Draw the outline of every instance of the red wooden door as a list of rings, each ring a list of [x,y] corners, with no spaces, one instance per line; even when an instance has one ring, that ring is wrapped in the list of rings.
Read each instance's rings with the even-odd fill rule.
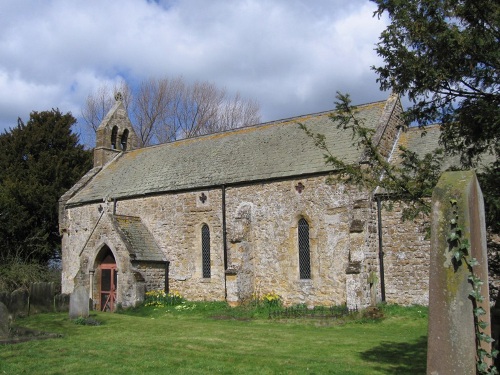
[[[101,284],[100,301],[101,311],[108,311],[112,312],[115,308],[116,293],[117,277],[117,268],[115,262],[110,264],[101,264]]]

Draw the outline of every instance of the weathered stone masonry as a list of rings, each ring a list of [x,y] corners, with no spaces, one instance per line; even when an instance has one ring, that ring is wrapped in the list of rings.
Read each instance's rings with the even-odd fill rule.
[[[189,300],[225,300],[234,305],[272,292],[279,294],[285,304],[327,305],[346,304],[350,307],[364,307],[380,300],[380,272],[376,204],[371,193],[339,182],[330,184],[325,181],[333,170],[324,163],[322,154],[298,126],[297,122],[304,123],[314,131],[324,133],[337,156],[354,163],[363,161],[363,153],[352,145],[351,135],[331,124],[327,112],[143,149],[135,149],[136,138],[121,101],[117,103],[99,127],[95,167],[60,200],[60,230],[63,237],[63,293],[70,293],[78,284],[86,287],[97,308],[102,308],[102,292],[105,288],[100,271],[104,260],[116,263],[116,303],[128,307],[142,301],[147,290],[164,289],[166,284]],[[386,296],[389,302],[405,304],[426,303],[428,287],[421,277],[426,279],[427,243],[417,230],[419,223],[400,224],[400,210],[382,212],[385,261]],[[397,137],[401,106],[398,99],[392,96],[388,101],[361,106],[359,110],[366,124],[375,130],[375,140],[385,156],[389,157]],[[307,238],[311,277],[300,279],[298,224],[304,218],[308,226]],[[202,244],[202,228],[205,224],[209,229],[210,277],[203,277]],[[109,136],[127,134],[131,144],[111,147]]]
[[[356,278],[358,283],[366,283],[369,273],[376,270],[373,259],[366,260],[364,251],[368,246],[368,222],[371,211],[354,207],[362,202],[369,202],[364,194],[344,186],[326,185],[324,176],[291,181],[272,182],[226,189],[226,206],[228,241],[228,267],[236,272],[238,287],[235,295],[228,296],[235,303],[270,292],[278,293],[286,303],[305,303],[310,305],[346,303],[346,270],[351,263],[359,268],[347,276],[351,279]],[[170,262],[170,288],[193,300],[220,300],[225,298],[223,285],[225,276],[222,234],[222,208],[221,189],[201,191],[118,201],[114,210],[121,215],[142,216],[146,225]],[[71,253],[66,253],[65,264],[72,265],[64,269],[65,286],[69,286],[71,280],[88,275],[96,266],[84,260],[77,262],[82,257],[94,258],[106,237],[106,244],[125,259],[129,258],[117,239],[108,233],[113,231],[106,212],[99,224],[99,232],[91,235],[80,258],[77,254],[85,244],[88,235],[99,219],[99,208],[102,204],[70,209],[72,223],[64,239],[66,247],[75,250]],[[311,257],[311,280],[300,280],[298,271],[297,223],[302,216],[310,223]],[[147,290],[163,288],[164,283],[163,267],[152,268],[143,264],[133,267],[125,262],[119,265],[119,276],[137,271],[142,274]],[[212,274],[211,279],[203,279],[201,267],[201,227],[205,223],[211,230]],[[369,303],[369,295],[352,296],[354,305],[362,306]],[[304,187],[300,194],[295,188],[300,182]],[[204,204],[199,199],[203,193],[207,198]],[[111,202],[106,209],[111,211]]]
[[[419,304],[428,305],[430,246],[430,240],[426,235],[426,229],[428,225],[428,218],[421,218],[414,221],[402,221],[402,213],[403,205],[399,202],[392,202],[392,209],[386,209],[382,204],[382,229],[385,275],[385,282],[386,302],[391,303],[396,303],[404,305]]]

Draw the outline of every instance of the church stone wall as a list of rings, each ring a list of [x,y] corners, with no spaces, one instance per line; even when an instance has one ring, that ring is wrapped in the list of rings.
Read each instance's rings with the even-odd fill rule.
[[[242,301],[253,293],[257,297],[271,292],[279,294],[286,305],[302,303],[309,305],[322,305],[345,304],[347,299],[346,270],[349,264],[350,254],[357,253],[367,245],[367,212],[360,213],[359,221],[361,226],[358,238],[350,233],[349,229],[354,215],[353,206],[355,201],[368,198],[354,189],[349,189],[343,185],[332,186],[325,183],[325,177],[307,178],[227,189],[227,205],[229,238],[232,242],[229,257],[229,267],[236,270],[238,277],[249,268],[253,270],[253,276],[240,292]],[[302,217],[309,222],[311,261],[311,279],[301,280],[299,276],[299,267],[297,229],[298,221]],[[238,212],[242,204],[251,207],[251,217],[248,224],[249,230],[245,238],[239,240],[237,233],[241,224]],[[360,255],[360,269],[356,276],[363,275],[360,288],[366,288],[364,256]],[[357,291],[360,297],[359,304],[365,306],[368,302],[364,293]]]
[[[99,263],[99,256],[104,246],[109,247],[115,257],[118,273],[117,303],[125,307],[132,306],[137,301],[142,299],[137,290],[135,280],[134,269],[130,261],[128,250],[116,230],[111,220],[112,208],[112,203],[101,203],[72,208],[68,209],[66,221],[64,226],[62,243],[63,247],[62,256],[63,269],[62,274],[62,293],[71,293],[77,285],[85,286],[96,303],[99,299],[98,275],[97,270]]]
[[[368,245],[369,204],[360,210],[354,209],[355,203],[369,199],[355,189],[348,189],[344,185],[334,186],[325,184],[325,176],[305,179],[257,184],[227,188],[225,193],[227,237],[228,284],[234,283],[234,289],[228,288],[228,299],[233,294],[236,304],[272,292],[280,295],[285,304],[329,305],[346,303],[347,295],[346,274],[351,250],[353,259],[359,257],[360,269],[353,275],[358,281],[356,288],[367,289],[367,281],[370,265],[366,265],[363,253]],[[153,235],[170,262],[170,288],[193,300],[223,300],[225,289],[224,251],[222,237],[222,188],[201,191],[154,196],[117,202],[116,213],[123,215],[140,216]],[[297,228],[298,221],[302,216],[310,225],[311,279],[300,281],[299,274]],[[209,226],[211,236],[212,276],[209,280],[202,277],[201,246],[201,228],[204,223]],[[358,307],[369,303],[369,292],[358,289],[355,293]],[[359,229],[354,233],[349,232],[353,220],[358,223]]]
[[[171,291],[177,291],[190,300],[227,300],[233,305],[270,293],[278,293],[286,305],[303,303],[309,306],[346,304],[350,307],[365,307],[380,300],[380,285],[376,205],[367,194],[343,184],[327,184],[325,176],[227,187],[225,191],[228,273],[224,267],[222,187],[200,191],[158,195],[121,201],[95,204],[71,208],[65,213],[68,219],[63,234],[63,293],[71,293],[76,283],[90,286],[88,273],[94,268],[98,250],[104,244],[110,247],[117,258],[121,285],[120,298],[124,301],[137,300],[137,283],[142,282],[146,291],[164,288],[164,266],[130,261],[129,256],[110,219],[113,210],[120,215],[139,216],[152,235],[170,263],[169,283]],[[394,210],[383,210],[382,225],[384,248],[386,298],[388,302],[402,304],[427,303],[429,242],[425,238],[421,223],[401,222],[401,208],[396,204]],[[309,225],[311,265],[311,279],[300,279],[299,268],[297,226],[300,218],[305,218]],[[211,265],[211,278],[202,278],[201,229],[205,223],[210,229]],[[105,212],[101,219],[100,206]]]
[[[190,300],[224,300],[224,259],[222,241],[222,218],[220,208],[221,192],[218,188],[214,190],[160,195],[122,201],[117,202],[116,213],[123,215],[139,216],[152,234],[160,248],[164,251],[166,259],[170,262],[169,278],[170,290],[178,292]],[[202,269],[201,246],[201,228],[204,223],[210,228],[211,278],[203,278]]]
[[[62,229],[62,293],[70,294],[76,286],[75,284],[78,273],[81,267],[81,258],[80,253],[84,250],[85,244],[90,245],[95,244],[95,240],[90,243],[91,239],[89,238],[93,229],[98,221],[101,214],[98,209],[99,204],[91,204],[81,207],[66,209],[63,222],[59,222]]]
[[[427,217],[405,222],[401,221],[403,205],[394,201],[391,209],[382,208],[382,224],[385,278],[386,302],[404,305],[410,305],[415,304],[428,305],[430,246],[430,241],[426,236]]]
[[[145,287],[145,291],[158,290],[163,290],[165,286],[165,265],[160,263],[144,262],[133,262],[134,269],[136,270],[135,278],[137,282],[143,282]]]

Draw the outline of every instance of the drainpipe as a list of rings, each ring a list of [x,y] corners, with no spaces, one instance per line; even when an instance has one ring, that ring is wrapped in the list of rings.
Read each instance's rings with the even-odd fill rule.
[[[226,189],[225,185],[221,185],[222,201],[222,225],[223,245],[224,267],[224,284],[225,300],[227,297],[226,273],[228,267],[227,244],[226,221]]]
[[[165,282],[164,289],[166,294],[169,294],[169,271],[170,261],[166,261],[164,265],[165,265]]]
[[[378,226],[378,235],[379,253],[380,275],[381,294],[382,302],[385,303],[386,301],[385,291],[384,264],[384,254],[383,250],[382,231],[382,227],[381,204],[381,200],[380,196],[377,196],[377,204]]]

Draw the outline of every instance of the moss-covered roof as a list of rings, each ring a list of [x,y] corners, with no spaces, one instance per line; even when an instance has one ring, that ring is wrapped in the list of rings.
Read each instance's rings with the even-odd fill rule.
[[[163,253],[155,241],[152,235],[144,225],[139,217],[126,216],[122,215],[114,215],[113,219],[119,231],[123,237],[129,251],[131,260],[139,261],[154,262],[164,261]]]
[[[433,153],[436,149],[443,148],[439,141],[441,133],[441,129],[439,123],[421,128],[419,127],[411,127],[401,133],[398,139],[392,159],[392,163],[399,163],[401,160],[400,156],[401,156],[400,146],[416,153],[419,157],[423,157],[426,153]],[[451,167],[460,167],[460,158],[456,155],[454,156],[446,155],[443,165],[443,171],[448,169]],[[495,161],[494,156],[485,153],[482,157],[477,169],[482,170],[485,165],[489,165]]]
[[[304,124],[314,132],[324,134],[333,154],[349,163],[359,161],[361,153],[353,144],[352,135],[349,130],[338,129],[330,119],[331,111],[292,118],[205,136],[198,137],[125,152],[106,165],[78,192],[68,201],[69,205],[114,198],[119,199],[136,196],[166,192],[204,188],[214,186],[281,178],[328,172],[333,168],[325,164],[323,154],[314,144],[313,140],[299,127],[299,123]],[[363,118],[365,126],[375,129],[382,125],[386,103],[394,104],[394,99],[358,106],[358,118]]]

